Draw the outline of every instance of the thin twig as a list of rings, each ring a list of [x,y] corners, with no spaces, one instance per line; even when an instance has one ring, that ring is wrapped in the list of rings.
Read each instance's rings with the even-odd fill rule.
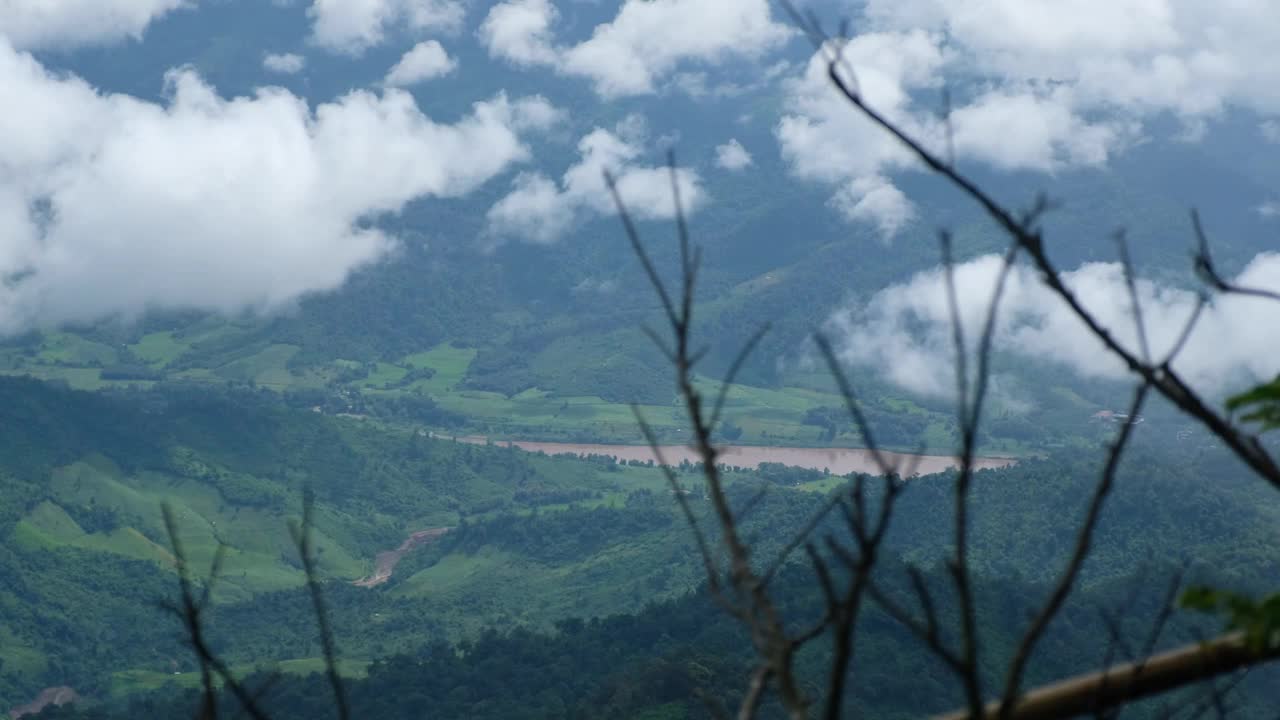
[[[292,526],[293,538],[302,562],[308,589],[320,635],[321,647],[326,670],[326,675],[332,691],[339,720],[350,720],[351,714],[345,685],[340,674],[334,637],[320,583],[313,550],[314,506],[314,495],[308,487],[303,495],[303,512],[301,524]]]
[[[195,653],[200,667],[202,682],[202,717],[213,719],[217,714],[217,705],[214,675],[233,696],[252,720],[268,720],[268,716],[259,708],[254,698],[236,679],[230,669],[210,648],[205,636],[203,621],[204,606],[201,601],[207,594],[202,593],[201,599],[197,599],[190,574],[189,563],[178,531],[177,522],[171,506],[166,503],[161,505],[162,515],[173,553],[179,584],[181,605],[166,605],[183,623],[188,642]],[[221,561],[216,554],[212,568],[216,570],[220,567]],[[206,587],[216,581],[216,575],[206,579]]]
[[[1107,498],[1114,485],[1118,465],[1136,424],[1134,420],[1140,413],[1151,385],[1144,382],[1136,390],[1129,409],[1128,420],[1122,424],[1119,434],[1109,450],[1104,467],[1077,535],[1074,550],[1051,594],[1024,634],[1010,664],[1002,700],[1001,720],[1010,718],[1016,705],[1024,671],[1037,644],[1050,623],[1057,614],[1074,586],[1078,575],[1090,551],[1095,530]]]
[[[1258,288],[1247,287],[1228,282],[1217,271],[1210,253],[1208,238],[1197,210],[1192,209],[1190,213],[1193,230],[1197,241],[1197,251],[1193,258],[1194,267],[1203,280],[1212,287],[1223,293],[1252,296],[1280,302],[1280,293]]]

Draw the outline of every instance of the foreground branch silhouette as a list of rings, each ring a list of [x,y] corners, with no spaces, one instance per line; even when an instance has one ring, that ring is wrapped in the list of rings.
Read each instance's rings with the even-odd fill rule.
[[[1038,222],[1051,203],[1041,196],[1027,213],[1013,212],[913,136],[864,101],[843,55],[845,37],[829,37],[815,18],[782,4],[825,56],[831,84],[861,114],[905,145],[924,165],[976,202],[1005,234],[1008,244],[976,344],[966,338],[959,314],[950,235],[941,232],[941,255],[946,279],[955,354],[958,441],[958,466],[953,483],[954,538],[947,568],[959,613],[958,648],[943,634],[933,596],[919,568],[907,567],[908,578],[919,609],[907,608],[881,587],[875,572],[903,482],[913,471],[889,464],[880,449],[853,387],[829,341],[820,332],[815,339],[862,441],[876,461],[884,488],[874,508],[869,510],[865,478],[858,478],[833,496],[786,544],[781,557],[761,567],[744,541],[716,462],[720,452],[713,442],[728,391],[765,329],[754,334],[731,363],[710,410],[694,382],[694,368],[705,352],[692,350],[693,301],[701,254],[691,243],[680,198],[674,156],[668,156],[679,250],[678,284],[673,288],[659,272],[611,176],[605,175],[629,242],[661,304],[666,333],[644,328],[674,369],[677,390],[689,419],[721,547],[712,547],[674,472],[665,463],[656,436],[637,407],[636,417],[695,536],[713,599],[748,629],[758,660],[736,714],[741,719],[755,716],[766,693],[772,690],[791,719],[808,718],[819,703],[824,718],[840,718],[856,645],[858,621],[868,598],[907,629],[960,681],[966,707],[943,717],[1041,720],[1093,713],[1103,716],[1139,699],[1185,687],[1280,656],[1280,646],[1249,642],[1236,632],[1152,656],[1156,640],[1173,609],[1178,583],[1171,585],[1140,659],[1110,668],[1112,647],[1101,671],[1024,692],[1022,680],[1039,643],[1075,588],[1135,424],[1124,422],[1105,452],[1101,470],[1063,569],[1019,638],[995,701],[983,681],[984,652],[969,560],[969,509],[977,440],[987,396],[991,353],[1001,297],[1011,268],[1023,257],[1038,270],[1043,282],[1105,348],[1124,363],[1137,381],[1128,416],[1137,416],[1152,391],[1165,398],[1215,436],[1262,479],[1280,490],[1280,467],[1257,437],[1212,408],[1172,367],[1193,332],[1206,302],[1203,297],[1164,357],[1152,356],[1128,247],[1121,233],[1117,239],[1139,345],[1131,350],[1087,310],[1048,257]],[[823,616],[792,632],[769,592],[769,580],[795,549],[804,547],[826,605]],[[801,646],[827,634],[833,644],[823,698],[808,697],[795,673],[794,655]],[[1216,271],[1198,215],[1191,215],[1199,246],[1194,265],[1208,286],[1220,293],[1280,298],[1270,290],[1232,286]],[[844,534],[810,537],[834,508],[844,517]],[[1221,691],[1211,684],[1204,708],[1222,708]],[[846,573],[845,585],[837,586],[833,565]],[[718,567],[717,554],[727,557],[727,568]],[[1112,645],[1120,640],[1112,622]]]
[[[179,589],[179,602],[161,604],[181,621],[186,640],[196,657],[201,676],[199,720],[216,720],[220,715],[218,701],[220,687],[231,695],[240,707],[236,717],[247,716],[253,720],[270,720],[270,716],[261,708],[260,699],[282,678],[279,672],[270,673],[255,689],[250,690],[233,672],[229,665],[207,643],[205,613],[212,601],[213,592],[220,576],[227,546],[219,542],[207,576],[203,578],[198,592],[180,536],[177,522],[171,507],[165,503],[161,508],[167,534],[172,548]],[[313,541],[314,517],[314,495],[309,488],[304,488],[301,523],[290,523],[290,532],[302,563],[305,584],[312,602],[312,611],[319,635],[326,676],[332,692],[336,716],[340,720],[349,720],[352,716],[344,682],[340,674],[335,640],[320,582]]]

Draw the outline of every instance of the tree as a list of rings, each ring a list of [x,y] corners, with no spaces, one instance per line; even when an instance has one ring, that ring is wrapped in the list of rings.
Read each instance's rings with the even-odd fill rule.
[[[878,569],[897,500],[912,470],[879,451],[875,431],[829,341],[820,333],[815,340],[845,400],[847,412],[880,469],[878,482],[859,477],[838,493],[790,540],[779,556],[760,563],[739,527],[740,512],[732,507],[721,469],[717,439],[725,435],[721,414],[729,388],[768,327],[751,336],[730,365],[718,393],[707,397],[694,384],[694,368],[701,356],[694,343],[694,293],[702,258],[685,224],[673,157],[669,158],[679,246],[678,281],[666,282],[641,238],[611,176],[605,175],[629,242],[660,303],[666,333],[647,331],[674,370],[676,387],[685,407],[712,509],[713,527],[702,527],[674,470],[662,459],[660,441],[637,408],[635,417],[667,476],[700,551],[710,592],[716,603],[749,631],[757,660],[737,712],[739,719],[755,716],[766,693],[773,693],[792,719],[810,718],[818,701],[824,718],[840,718],[855,651],[859,619],[867,605],[874,604],[902,625],[955,675],[964,690],[965,706],[947,718],[1057,718],[1113,709],[1138,699],[1280,656],[1280,595],[1259,601],[1192,587],[1182,598],[1186,607],[1227,612],[1230,632],[1216,639],[1151,657],[1152,644],[1136,662],[1031,691],[1023,688],[1027,666],[1046,631],[1074,589],[1136,423],[1119,423],[1063,569],[1021,634],[993,699],[982,673],[984,639],[979,631],[968,536],[971,488],[990,375],[989,363],[1001,298],[1010,270],[1023,259],[1038,271],[1045,285],[1129,371],[1136,381],[1127,416],[1137,417],[1152,393],[1159,394],[1219,440],[1261,480],[1280,490],[1280,465],[1244,422],[1259,421],[1265,431],[1280,424],[1280,379],[1232,399],[1227,409],[1251,408],[1241,421],[1217,411],[1174,370],[1173,363],[1195,328],[1204,298],[1165,357],[1154,357],[1148,345],[1132,266],[1123,237],[1117,238],[1140,346],[1129,348],[1087,311],[1047,254],[1039,220],[1051,203],[1041,195],[1027,212],[1013,212],[941,156],[868,104],[859,92],[855,72],[842,57],[845,38],[828,36],[816,19],[783,4],[827,60],[830,82],[849,104],[911,151],[929,169],[977,204],[1002,230],[1008,244],[978,338],[966,338],[958,310],[950,234],[940,232],[941,253],[950,301],[955,359],[959,467],[953,482],[954,532],[949,570],[958,616],[955,633],[944,633],[933,595],[919,570],[907,570],[918,608],[909,607],[885,591]],[[803,548],[825,601],[825,614],[807,620],[788,617],[769,586],[781,567]],[[796,671],[797,653],[821,636],[830,638],[832,649],[822,698],[808,696]],[[1194,266],[1211,291],[1280,298],[1271,290],[1235,286],[1223,280],[1214,267],[1205,230],[1193,211],[1192,227],[1199,244]],[[813,538],[814,529],[832,512],[843,518],[843,533]],[[1176,596],[1172,592],[1152,625],[1157,637]],[[879,493],[868,492],[871,481],[879,484]]]

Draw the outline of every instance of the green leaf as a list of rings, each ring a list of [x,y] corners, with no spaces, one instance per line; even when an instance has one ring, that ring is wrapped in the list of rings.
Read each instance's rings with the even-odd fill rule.
[[[1217,590],[1204,586],[1192,586],[1183,592],[1179,602],[1180,607],[1201,612],[1217,612],[1220,596]]]
[[[1231,397],[1226,400],[1226,409],[1230,412],[1247,411],[1240,419],[1246,422],[1256,422],[1261,424],[1261,430],[1265,431],[1280,428],[1280,375],[1273,380]]]
[[[1280,647],[1280,592],[1258,600],[1239,594],[1203,586],[1192,586],[1183,593],[1179,601],[1180,606],[1186,609],[1225,616],[1228,631],[1244,631],[1247,645],[1257,653],[1266,649]]]

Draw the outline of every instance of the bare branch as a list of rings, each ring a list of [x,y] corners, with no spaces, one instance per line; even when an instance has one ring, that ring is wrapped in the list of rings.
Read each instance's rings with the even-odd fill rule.
[[[881,452],[875,440],[873,432],[861,408],[851,384],[843,370],[828,339],[822,333],[815,334],[815,340],[836,382],[840,393],[845,402],[846,407],[858,430],[865,447],[872,455],[873,459],[882,475],[896,475],[896,469]]]
[[[1130,406],[1128,420],[1122,424],[1119,434],[1108,453],[1104,468],[1078,532],[1074,550],[1054,589],[1022,638],[1009,667],[1002,702],[1001,720],[1013,717],[1023,674],[1037,643],[1062,606],[1075,584],[1076,579],[1090,551],[1094,532],[1107,498],[1113,486],[1120,459],[1136,425],[1133,421],[1141,411],[1151,385],[1144,383],[1136,391]]]
[[[732,604],[724,595],[721,583],[721,574],[704,533],[690,505],[684,489],[681,485],[675,472],[666,460],[656,437],[651,427],[644,417],[638,406],[632,405],[632,411],[666,479],[687,523],[694,535],[707,579],[710,593],[715,601],[736,617],[742,618],[746,615],[742,609]]]
[[[916,619],[913,615],[890,597],[874,583],[869,583],[866,592],[888,615],[915,635],[923,642],[928,649],[944,662],[957,677],[963,677],[966,672],[966,665],[963,657],[945,645],[938,633],[936,623],[925,624]]]
[[[332,691],[339,720],[350,720],[351,714],[345,686],[340,674],[334,637],[321,587],[313,549],[314,505],[314,496],[310,488],[305,488],[303,498],[303,512],[301,525],[291,525],[291,531],[303,565],[306,581],[320,635],[322,653],[326,670],[326,675]]]
[[[1024,695],[1010,716],[1011,720],[1061,720],[1155,695],[1280,656],[1280,646],[1259,650],[1249,647],[1242,633],[1231,633],[1208,641],[1194,643],[1151,657],[1141,666],[1131,663],[1072,678],[1039,688]],[[934,720],[998,720],[1002,711],[1002,702],[991,702],[976,717],[967,709],[938,716]]]
[[[741,349],[730,366],[722,382],[720,390],[716,398],[708,425],[714,429],[718,425],[727,396],[740,370],[769,329],[767,322],[751,336]]]
[[[939,233],[947,296],[947,301],[953,333],[953,343],[955,355],[957,394],[957,403],[960,408],[968,408],[968,389],[969,382],[967,366],[967,352],[962,319],[960,314],[954,274],[954,262],[952,252],[952,238],[949,231],[944,230]]]
[[[931,642],[935,642],[938,637],[938,626],[936,610],[925,580],[918,568],[911,566],[908,571],[911,582],[925,616],[925,623],[926,639]]]
[[[1122,228],[1116,232],[1115,237],[1121,262],[1123,274],[1129,297],[1137,335],[1142,358],[1146,364],[1151,364],[1152,357],[1142,309],[1140,303],[1134,269],[1131,258],[1125,233]]]
[[[643,244],[630,214],[627,210],[618,190],[615,179],[610,172],[605,171],[604,178],[623,223],[624,229],[633,251],[639,259],[652,287],[660,300],[669,322],[673,324],[677,322],[676,309],[658,273]]]
[[[1170,368],[1173,362],[1186,345],[1200,318],[1207,303],[1206,298],[1202,295],[1198,295],[1196,304],[1192,312],[1176,340],[1160,364],[1164,368]]]
[[[1197,241],[1197,250],[1193,257],[1194,268],[1200,276],[1207,284],[1221,292],[1231,294],[1252,296],[1280,302],[1280,294],[1269,290],[1241,286],[1226,281],[1218,272],[1211,257],[1208,238],[1197,210],[1193,209],[1190,212],[1193,230]]]
[[[961,439],[960,466],[955,480],[954,503],[954,555],[949,565],[957,593],[960,609],[963,667],[962,679],[971,711],[976,715],[982,706],[982,680],[979,672],[980,638],[977,629],[977,612],[968,564],[968,496],[972,481],[977,439],[989,383],[992,343],[997,325],[999,308],[1009,275],[1017,257],[1019,246],[1014,242],[1005,253],[989,305],[977,348],[977,365],[975,386],[969,406],[959,405],[957,413]],[[958,351],[963,352],[963,335],[957,330]]]
[[[1067,287],[1046,252],[1040,231],[1029,223],[1035,219],[1034,211],[1019,219],[974,182],[927,148],[905,130],[866,103],[856,88],[845,78],[843,53],[838,49],[828,52],[828,78],[845,99],[871,121],[900,142],[931,171],[939,175],[977,203],[996,224],[1025,252],[1041,275],[1042,281],[1110,352],[1118,357],[1128,368],[1184,412],[1196,418],[1257,473],[1274,486],[1280,487],[1280,467],[1255,438],[1238,430],[1211,408],[1167,366],[1154,367],[1144,362],[1121,344],[1082,304],[1074,292]],[[1201,226],[1198,231],[1202,251],[1197,258],[1197,268],[1208,268],[1210,281],[1222,279],[1215,272],[1206,252],[1207,243]],[[1249,288],[1235,288],[1227,284],[1226,289],[1280,299],[1280,295],[1266,291],[1248,292]],[[820,28],[809,27],[806,31],[814,38],[821,38]],[[1037,207],[1042,210],[1049,205],[1042,201]],[[1193,225],[1198,225],[1198,216],[1193,214]],[[788,8],[793,17],[799,14],[792,8]]]
[[[761,665],[753,672],[746,695],[739,709],[738,720],[748,720],[754,718],[771,674],[770,668],[766,665]]]
[[[188,641],[195,653],[200,667],[202,686],[202,717],[215,718],[217,714],[217,697],[214,679],[215,675],[225,688],[232,693],[243,709],[254,720],[268,720],[267,715],[261,711],[254,698],[236,679],[228,666],[214,654],[208,644],[204,634],[203,613],[205,607],[194,591],[188,560],[181,542],[176,520],[171,506],[166,503],[160,507],[175,561],[175,569],[178,576],[181,605],[167,606],[182,620]],[[216,553],[212,567],[217,571],[222,563]],[[206,587],[215,581],[216,577],[210,577],[206,582]],[[207,593],[203,593],[201,598],[207,597]]]
[[[795,533],[773,561],[762,571],[760,581],[764,587],[769,584],[794,550],[802,544],[806,543],[808,538],[816,528],[829,513],[842,499],[842,495],[838,492],[832,494],[810,518],[799,532]]]

